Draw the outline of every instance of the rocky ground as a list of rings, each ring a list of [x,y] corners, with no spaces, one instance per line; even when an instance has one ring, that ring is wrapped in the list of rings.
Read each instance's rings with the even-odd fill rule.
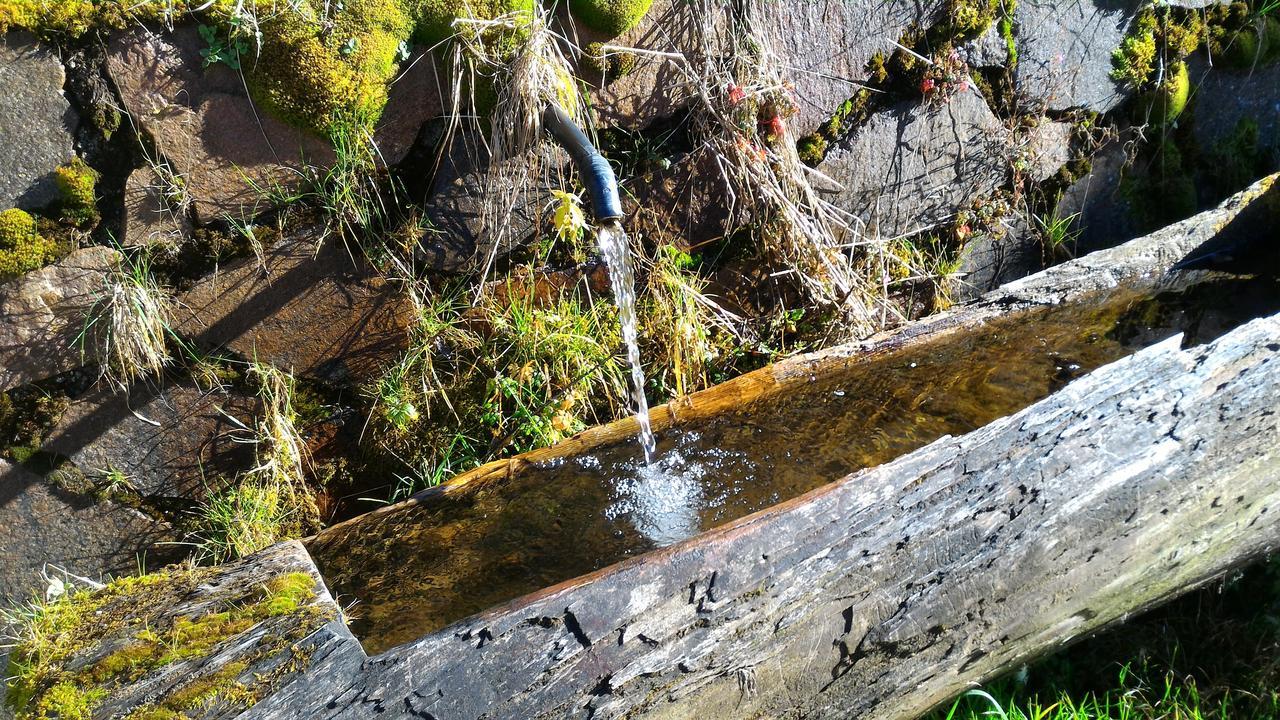
[[[424,329],[434,297],[483,310],[483,288],[514,292],[503,276],[538,277],[527,294],[554,293],[588,275],[597,295],[604,287],[590,242],[558,247],[555,191],[578,188],[558,164],[505,207],[502,233],[487,221],[482,191],[493,179],[483,128],[451,130],[450,46],[405,43],[385,107],[370,133],[377,161],[352,173],[350,148],[262,103],[253,68],[211,61],[205,18],[129,22],[76,35],[8,21],[0,7],[0,117],[0,211],[0,247],[0,603],[15,604],[45,590],[54,567],[92,578],[133,573],[191,555],[210,535],[200,519],[264,465],[264,429],[281,413],[258,366],[290,374],[288,419],[305,444],[302,476],[314,499],[300,533],[378,506],[405,483],[416,488],[454,467],[436,457],[425,471],[405,446],[452,443],[448,420],[396,440],[388,425],[418,428],[422,402],[397,404],[379,390],[408,357],[489,353],[497,316],[472,313],[457,332]],[[1023,0],[985,3],[900,0],[762,3],[749,26],[759,47],[771,48],[782,87],[700,84],[687,60],[738,47],[737,25],[711,34],[682,0],[656,0],[643,18],[622,33],[593,29],[561,9],[555,20],[577,47],[564,47],[589,104],[602,149],[620,173],[644,285],[654,304],[664,256],[681,257],[675,288],[696,286],[740,325],[704,320],[706,368],[692,388],[674,383],[650,388],[654,400],[734,375],[782,355],[849,338],[832,309],[808,296],[769,241],[777,217],[745,201],[725,171],[724,132],[707,108],[751,111],[737,138],[775,168],[799,154],[791,174],[840,211],[848,261],[882,290],[878,327],[905,322],[1084,252],[1113,245],[1206,209],[1280,165],[1280,18],[1259,3]],[[172,360],[150,372],[122,372],[103,309],[139,272],[160,285],[167,306],[161,340]],[[590,404],[543,418],[564,433],[623,409]],[[649,375],[666,379],[687,363],[649,330]],[[523,436],[500,425],[469,457],[480,460],[520,450]],[[375,220],[344,200],[360,193],[394,209]],[[483,414],[459,395],[443,399],[455,418]],[[491,395],[500,366],[481,379],[476,395]],[[567,395],[596,395],[570,382]]]

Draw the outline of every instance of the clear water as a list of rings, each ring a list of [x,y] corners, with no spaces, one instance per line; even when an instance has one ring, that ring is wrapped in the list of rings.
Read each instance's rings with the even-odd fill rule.
[[[1250,319],[1280,310],[1280,282],[1235,280],[1206,283],[1174,292],[1127,289],[1070,305],[1017,312],[977,327],[854,357],[780,393],[742,401],[713,417],[682,423],[660,433],[654,463],[644,463],[629,440],[544,463],[516,467],[506,477],[426,494],[419,500],[328,529],[307,544],[330,589],[345,603],[358,599],[350,627],[370,653],[378,653],[479,612],[791,499],[862,468],[879,465],[945,436],[964,434],[1048,396],[1082,374],[1181,331],[1193,342],[1208,340]]]
[[[645,395],[645,378],[641,362],[638,340],[638,328],[634,274],[630,253],[630,239],[620,224],[615,221],[607,221],[598,229],[598,244],[608,266],[614,298],[619,311],[621,329],[631,373],[631,394],[640,430],[639,440],[643,449],[646,464],[652,463],[656,445],[655,438],[650,425],[647,399]]]

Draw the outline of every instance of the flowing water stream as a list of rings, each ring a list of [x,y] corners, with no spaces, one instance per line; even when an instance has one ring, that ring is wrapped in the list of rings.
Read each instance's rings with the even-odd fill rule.
[[[631,394],[640,430],[639,440],[642,447],[646,464],[653,462],[656,443],[650,424],[648,404],[645,392],[645,379],[639,351],[634,272],[630,254],[630,240],[621,225],[615,220],[605,221],[598,231],[598,244],[608,266],[613,295],[618,309],[621,331],[627,353],[631,376]]]
[[[974,329],[944,333],[891,350],[857,356],[782,393],[750,399],[710,418],[683,423],[660,434],[652,464],[638,458],[629,440],[515,471],[505,478],[442,492],[326,530],[308,545],[329,586],[344,604],[358,599],[351,627],[371,654],[404,643],[490,607],[685,538],[797,496],[863,468],[884,463],[944,436],[966,433],[1042,399],[1080,375],[1181,331],[1193,342],[1206,341],[1254,317],[1280,311],[1280,288],[1274,280],[1221,280],[1174,292],[1122,289],[1086,302],[1015,312]]]

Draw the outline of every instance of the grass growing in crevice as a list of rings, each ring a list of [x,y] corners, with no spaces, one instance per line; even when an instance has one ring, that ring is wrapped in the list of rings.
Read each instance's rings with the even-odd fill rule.
[[[280,541],[300,537],[319,527],[319,514],[313,493],[307,482],[308,451],[297,425],[298,418],[294,408],[295,382],[292,376],[271,366],[255,363],[249,366],[248,380],[257,387],[262,404],[260,415],[252,434],[255,448],[255,465],[224,490],[214,493],[201,505],[196,523],[200,554],[215,562],[243,557]]]
[[[421,293],[418,326],[411,349],[367,390],[373,408],[364,434],[401,465],[403,480],[392,493],[394,500],[486,461],[553,444],[593,423],[610,420],[624,410],[627,387],[614,306],[594,299],[585,285],[539,288],[536,274],[509,277],[501,293],[490,289],[471,310],[462,299],[465,287],[441,294]]]

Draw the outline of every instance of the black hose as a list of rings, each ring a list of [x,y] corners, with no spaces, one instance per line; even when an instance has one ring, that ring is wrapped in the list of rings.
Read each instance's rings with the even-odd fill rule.
[[[569,152],[587,188],[594,216],[598,222],[621,219],[624,215],[621,205],[616,177],[609,163],[592,144],[583,131],[557,105],[551,104],[544,109],[543,122],[545,127],[555,140]]]

